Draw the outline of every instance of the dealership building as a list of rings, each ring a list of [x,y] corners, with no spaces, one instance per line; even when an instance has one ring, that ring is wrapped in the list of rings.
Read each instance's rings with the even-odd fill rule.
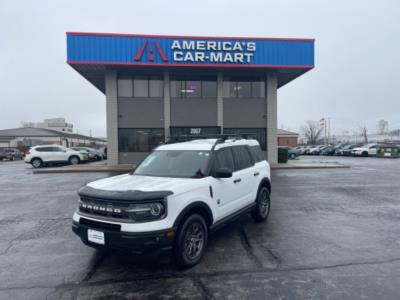
[[[277,163],[277,90],[281,87],[314,67],[314,39],[231,37],[175,36],[68,32],[67,37],[67,61],[69,65],[105,94],[106,101],[108,152],[108,164],[122,164],[138,162],[152,149],[170,137],[184,135],[231,134],[249,134],[258,139],[269,163]]]

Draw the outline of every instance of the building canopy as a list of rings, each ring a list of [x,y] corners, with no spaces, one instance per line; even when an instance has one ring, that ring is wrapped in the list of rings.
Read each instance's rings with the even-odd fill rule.
[[[105,92],[104,72],[107,68],[120,69],[152,69],[175,70],[196,69],[240,71],[241,73],[258,74],[269,72],[274,72],[278,77],[278,88],[301,75],[314,67],[314,39],[265,38],[241,37],[172,36],[123,34],[93,33],[69,32],[67,36],[67,63],[103,92]]]

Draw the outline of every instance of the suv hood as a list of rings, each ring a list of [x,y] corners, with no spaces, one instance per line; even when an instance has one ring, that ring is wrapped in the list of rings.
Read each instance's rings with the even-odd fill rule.
[[[189,190],[192,190],[204,184],[202,179],[181,178],[159,177],[136,175],[124,174],[117,176],[111,177],[95,181],[86,185],[89,187],[95,189],[107,191],[142,191],[146,192],[163,191],[172,191],[174,195],[185,192]]]

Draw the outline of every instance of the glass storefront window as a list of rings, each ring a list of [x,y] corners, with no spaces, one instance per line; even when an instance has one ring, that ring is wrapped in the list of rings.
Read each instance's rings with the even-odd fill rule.
[[[119,152],[149,152],[159,145],[164,142],[164,129],[140,129],[124,128],[118,130],[119,138]]]
[[[202,84],[202,97],[205,98],[216,98],[217,96],[217,82],[215,81],[203,81]]]
[[[186,81],[186,84],[182,92],[186,98],[201,98],[201,81]]]
[[[250,98],[251,96],[251,82],[247,81],[238,81],[236,87],[237,97],[240,98]]]
[[[264,128],[224,128],[223,131],[224,134],[238,134],[236,135],[246,134],[256,139],[260,144],[262,150],[265,151],[266,149],[266,129]]]
[[[159,98],[163,97],[163,81],[161,77],[150,76],[136,76],[132,78],[134,79],[128,78],[124,78],[118,79],[118,97],[134,97],[145,98],[149,97],[154,98]]]
[[[226,98],[236,98],[237,93],[236,92],[236,82],[232,81],[224,81],[223,84],[223,97]]]
[[[130,79],[119,79],[118,82],[118,96],[123,97],[132,97],[133,95],[133,91],[132,80]]]
[[[152,97],[163,97],[163,80],[158,78],[150,78],[149,83],[149,96]]]
[[[170,82],[170,88],[171,98],[217,98],[217,82],[209,80],[180,80],[172,79]]]
[[[252,97],[255,98],[264,98],[265,96],[265,82],[263,81],[253,81],[252,84]]]
[[[179,98],[181,97],[180,93],[181,87],[181,81],[173,80],[171,80],[170,83],[170,92],[171,98]]]
[[[265,82],[261,80],[256,81],[248,80],[243,80],[239,81],[226,79],[223,83],[223,98],[265,98]]]
[[[149,83],[147,78],[145,77],[139,76],[135,76],[133,81],[134,85],[133,84],[134,97],[148,97],[149,95]]]

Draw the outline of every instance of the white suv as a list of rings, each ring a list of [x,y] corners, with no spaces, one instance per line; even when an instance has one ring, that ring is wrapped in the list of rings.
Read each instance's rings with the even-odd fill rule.
[[[31,148],[25,157],[25,162],[31,164],[34,168],[38,168],[44,165],[49,164],[62,163],[77,164],[88,160],[88,155],[59,145],[42,145],[40,146],[36,146]]]
[[[379,144],[366,144],[360,147],[352,149],[352,155],[355,156],[365,156],[363,157],[372,156],[376,156],[378,145]]]
[[[131,173],[103,179],[87,184],[79,190],[79,209],[74,213],[72,229],[86,245],[98,248],[104,247],[134,250],[141,253],[173,251],[174,260],[182,267],[190,267],[199,262],[207,245],[209,233],[244,213],[250,212],[256,221],[265,221],[269,215],[271,186],[270,175],[270,168],[257,140],[226,137],[225,138],[196,140],[162,145],[157,148]]]

